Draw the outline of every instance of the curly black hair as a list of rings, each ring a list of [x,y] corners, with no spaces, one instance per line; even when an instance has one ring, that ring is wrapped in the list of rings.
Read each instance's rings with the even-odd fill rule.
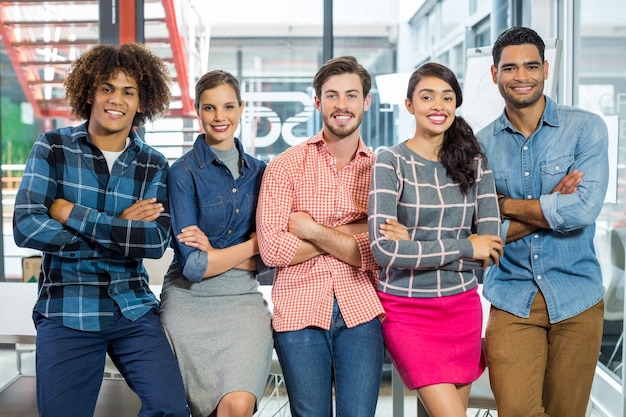
[[[132,126],[141,126],[145,122],[166,115],[172,96],[170,88],[171,81],[168,69],[164,62],[144,45],[137,43],[128,43],[120,46],[110,45],[98,45],[87,51],[72,63],[64,81],[65,91],[65,96],[74,115],[85,120],[89,119],[93,100],[97,86],[117,75],[121,71],[136,81],[139,89],[139,105],[142,112],[135,115]]]

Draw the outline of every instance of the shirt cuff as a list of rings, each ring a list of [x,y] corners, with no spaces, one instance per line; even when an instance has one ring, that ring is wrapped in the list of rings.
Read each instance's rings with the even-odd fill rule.
[[[507,218],[506,218],[502,220],[501,224],[500,235],[502,239],[503,242],[506,242],[506,238],[508,233],[508,229],[511,223],[511,220]]]
[[[551,194],[540,195],[539,201],[541,209],[545,218],[548,223],[551,230],[555,230],[562,224],[564,220],[558,213],[558,197],[561,193],[551,193]]]
[[[190,253],[185,262],[184,267],[182,273],[184,277],[190,281],[197,283],[202,281],[204,277],[208,264],[208,256],[206,252],[199,250],[197,250],[191,253]]]
[[[361,266],[359,269],[362,271],[376,270],[380,268],[375,261],[373,254],[371,250],[370,241],[368,232],[365,232],[354,235],[357,243],[361,259]]]
[[[87,223],[87,219],[89,215],[89,213],[92,209],[76,204],[74,204],[66,222],[66,226],[77,231],[82,234],[85,232],[85,227]]]

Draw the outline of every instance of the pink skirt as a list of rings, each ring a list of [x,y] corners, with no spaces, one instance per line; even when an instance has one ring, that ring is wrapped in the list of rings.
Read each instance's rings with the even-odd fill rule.
[[[383,334],[387,349],[394,365],[406,387],[412,390],[433,384],[446,383],[461,385],[472,383],[479,378],[486,367],[482,349],[482,310],[480,298],[476,288],[469,291],[451,296],[432,298],[414,298],[399,296],[378,292],[382,304],[386,312],[386,318],[382,324]]]

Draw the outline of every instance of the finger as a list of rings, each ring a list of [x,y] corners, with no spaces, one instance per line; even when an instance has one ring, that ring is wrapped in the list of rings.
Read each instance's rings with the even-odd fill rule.
[[[148,204],[143,204],[132,206],[131,205],[130,211],[138,214],[147,213],[151,214],[155,212],[159,213],[163,211],[164,209],[162,204],[160,203],[152,203]]]

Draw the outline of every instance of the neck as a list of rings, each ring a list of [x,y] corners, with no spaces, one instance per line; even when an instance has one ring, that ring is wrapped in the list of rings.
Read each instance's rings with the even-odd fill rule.
[[[337,170],[340,170],[347,165],[348,165],[355,155],[359,145],[360,135],[357,129],[357,131],[346,137],[337,137],[326,131],[323,132],[324,141],[328,149],[335,158],[337,162]]]
[[[524,135],[528,139],[536,130],[543,114],[546,104],[545,97],[542,98],[528,107],[521,107],[513,106],[507,103],[505,106],[506,115],[513,127]]]
[[[410,149],[424,158],[433,161],[439,161],[439,153],[443,142],[444,136],[443,134],[430,137],[423,137],[415,134],[413,138],[407,140],[406,144]]]
[[[126,140],[129,135],[129,132],[125,133],[118,133],[110,135],[103,135],[95,134],[89,131],[90,138],[93,144],[101,150],[105,151],[114,152],[120,152],[125,149],[126,145]]]
[[[206,135],[205,137],[205,141],[211,148],[216,149],[220,151],[227,151],[235,147],[235,143],[234,138],[231,140],[227,140],[223,142],[211,143],[208,141],[206,141]]]

